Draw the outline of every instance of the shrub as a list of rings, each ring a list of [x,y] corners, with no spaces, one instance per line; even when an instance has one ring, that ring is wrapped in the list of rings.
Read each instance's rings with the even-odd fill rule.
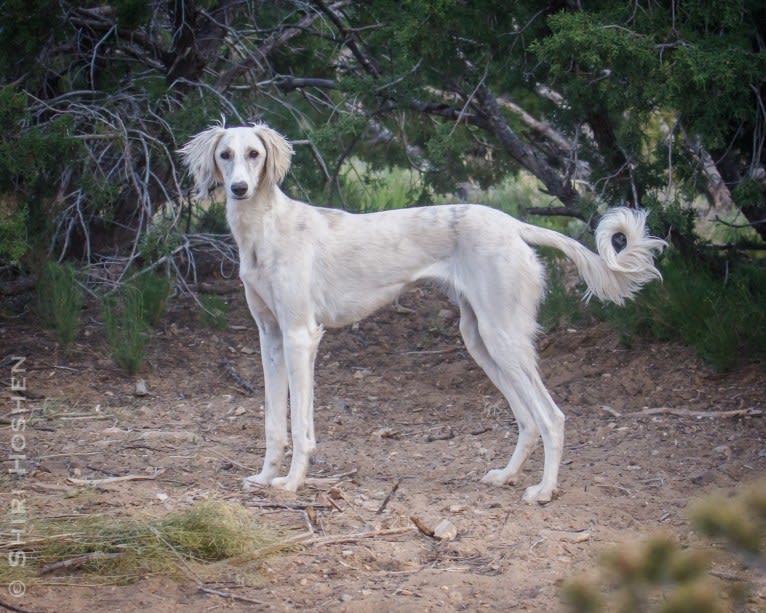
[[[574,288],[567,285],[567,268],[568,260],[560,255],[554,255],[553,251],[544,250],[543,254],[546,264],[546,271],[547,277],[545,297],[540,309],[539,322],[544,332],[548,332],[557,328],[585,323],[590,316],[588,306],[583,302],[582,297],[585,291],[579,291],[580,284]]]
[[[103,305],[103,314],[105,325],[107,342],[110,348],[112,356],[116,364],[131,374],[135,374],[143,366],[147,336],[147,324],[144,315],[144,306],[142,294],[135,286],[127,285],[119,291],[116,296],[105,298]]]
[[[74,340],[80,328],[80,315],[83,304],[84,293],[78,282],[75,269],[72,264],[60,264],[56,262],[47,262],[37,282],[37,299],[38,313],[48,327],[52,329],[57,339],[65,346],[69,346]]]
[[[707,551],[683,547],[668,536],[656,535],[642,542],[609,550],[603,556],[600,569],[594,578],[578,577],[567,580],[562,591],[562,599],[570,611],[593,613],[604,611],[681,613],[716,613],[731,610],[745,610],[748,587],[744,581],[729,583],[722,589],[716,585],[710,575],[711,558]],[[691,517],[695,528],[710,538],[722,540],[730,555],[746,566],[762,567],[764,563],[764,542],[766,538],[766,481],[749,487],[731,499],[715,494],[692,506]]]
[[[624,343],[629,346],[636,337],[648,337],[664,340],[679,340],[694,348],[703,359],[719,370],[731,369],[743,360],[763,358],[766,353],[766,270],[751,264],[726,265],[725,273],[721,274],[710,265],[676,257],[670,257],[661,264],[664,283],[654,283],[644,288],[634,301],[622,307],[606,306],[602,309],[608,320],[615,325]]]
[[[151,272],[145,272],[136,277],[133,283],[134,286],[140,294],[142,299],[142,316],[147,323],[152,326],[156,326],[164,314],[166,309],[167,303],[172,287],[172,281],[168,276]]]
[[[199,297],[199,303],[201,308],[199,314],[199,320],[206,327],[219,330],[223,330],[227,328],[226,302],[218,296],[211,294],[201,294]]]

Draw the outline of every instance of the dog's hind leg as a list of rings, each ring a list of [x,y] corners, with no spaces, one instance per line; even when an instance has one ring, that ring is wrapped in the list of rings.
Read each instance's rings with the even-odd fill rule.
[[[308,467],[310,456],[315,450],[316,446],[313,421],[313,413],[314,367],[316,355],[323,331],[321,327],[307,328],[289,331],[284,336],[284,346],[289,385],[291,421],[291,430],[293,446],[293,454],[289,472],[286,477],[276,478],[270,482],[273,486],[295,492],[304,482]]]
[[[542,382],[536,363],[532,340],[521,339],[503,329],[493,329],[487,333],[483,330],[481,335],[487,346],[489,353],[502,372],[501,380],[508,382],[526,413],[531,415],[543,439],[544,453],[544,468],[542,482],[526,489],[523,499],[527,502],[545,503],[551,500],[557,487],[558,473],[563,451],[565,417],[556,405]],[[508,467],[498,472],[490,471],[484,480],[495,482],[513,474],[513,457]],[[518,415],[522,412],[517,409],[514,413]]]
[[[464,297],[460,297],[459,301],[461,317],[460,322],[460,330],[467,349],[471,355],[505,397],[510,406],[516,420],[519,432],[516,446],[510,460],[505,468],[490,470],[481,481],[493,485],[503,485],[509,483],[515,483],[527,458],[537,444],[539,433],[534,419],[510,382],[489,353],[479,332],[475,311]]]

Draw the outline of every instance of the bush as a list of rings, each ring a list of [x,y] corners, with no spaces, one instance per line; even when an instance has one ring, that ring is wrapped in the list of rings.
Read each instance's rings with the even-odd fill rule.
[[[210,294],[203,294],[198,296],[201,309],[199,313],[199,321],[206,327],[219,330],[224,330],[227,326],[227,317],[226,313],[227,307],[226,302],[218,296]]]
[[[60,264],[56,262],[47,262],[37,282],[37,302],[38,312],[45,324],[52,329],[57,339],[66,347],[72,344],[80,328],[80,315],[83,304],[84,293],[78,282],[75,269],[72,264]]]
[[[164,314],[166,309],[167,303],[172,287],[172,281],[168,276],[151,272],[145,272],[137,276],[133,284],[141,296],[142,300],[142,316],[147,323],[152,326],[156,326]]]
[[[678,340],[694,348],[704,360],[719,370],[730,369],[745,360],[762,359],[766,354],[766,270],[752,264],[727,264],[723,275],[711,265],[671,256],[661,264],[664,282],[651,284],[642,290],[636,300],[620,308],[610,305],[602,307],[607,319],[615,325],[624,343],[629,346],[636,337],[648,337],[663,340]]]
[[[567,581],[561,594],[570,611],[593,613],[604,611],[682,613],[716,613],[731,610],[746,610],[748,586],[744,581],[732,582],[721,589],[710,576],[711,559],[707,551],[683,547],[669,536],[656,535],[642,542],[613,549],[603,555],[601,566],[595,578],[576,577]],[[710,538],[723,541],[730,557],[747,567],[762,567],[764,563],[764,542],[766,538],[766,481],[749,487],[731,499],[715,494],[692,506],[691,517],[695,528]]]
[[[143,366],[147,336],[147,324],[144,314],[144,304],[142,294],[136,287],[129,285],[121,289],[116,296],[106,298],[103,303],[103,314],[106,331],[106,338],[113,358],[116,364],[131,374],[135,374]]]
[[[567,286],[567,270],[568,260],[552,251],[543,250],[543,255],[546,265],[547,280],[545,297],[540,309],[539,322],[544,332],[549,332],[557,328],[581,324],[587,321],[590,316],[587,304],[583,302],[584,290],[580,291],[582,284],[572,287]]]

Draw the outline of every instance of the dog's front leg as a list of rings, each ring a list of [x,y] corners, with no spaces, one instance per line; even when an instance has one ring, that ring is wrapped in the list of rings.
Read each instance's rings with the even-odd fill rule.
[[[284,336],[285,359],[289,384],[293,454],[290,470],[286,477],[273,479],[271,485],[294,492],[304,483],[310,457],[316,446],[313,423],[313,381],[315,357],[322,334],[321,327],[306,328],[287,331]]]
[[[282,332],[276,320],[255,293],[246,286],[245,293],[249,308],[258,326],[262,363],[264,375],[264,400],[266,449],[263,467],[260,473],[245,478],[243,483],[246,488],[256,485],[269,485],[277,475],[283,462],[287,440],[287,405],[288,385],[283,343]]]

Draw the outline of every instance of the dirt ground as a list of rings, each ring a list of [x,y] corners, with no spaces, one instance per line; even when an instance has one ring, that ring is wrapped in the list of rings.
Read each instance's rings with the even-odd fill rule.
[[[686,508],[696,497],[715,490],[730,492],[766,473],[766,447],[764,367],[749,366],[723,376],[708,369],[689,350],[673,344],[645,343],[626,350],[606,324],[594,322],[580,329],[561,328],[540,338],[541,368],[552,395],[567,416],[565,450],[558,498],[542,507],[522,503],[523,488],[540,481],[543,451],[540,445],[527,464],[522,484],[498,488],[479,483],[485,471],[506,464],[517,436],[512,415],[500,395],[466,353],[457,330],[457,308],[429,287],[413,289],[395,305],[351,328],[326,333],[317,360],[316,410],[318,449],[307,486],[294,495],[268,490],[242,491],[241,478],[258,470],[263,449],[262,379],[257,334],[233,281],[227,330],[217,331],[201,327],[189,302],[177,299],[150,346],[148,367],[134,379],[116,368],[107,354],[94,312],[71,353],[62,353],[49,335],[24,318],[0,320],[1,356],[26,356],[26,401],[41,419],[25,433],[24,480],[1,479],[2,507],[9,511],[13,496],[23,496],[31,516],[148,511],[160,514],[208,497],[239,501],[280,534],[310,539],[305,545],[243,565],[207,587],[251,599],[239,601],[200,591],[192,581],[150,576],[130,585],[54,584],[39,578],[20,599],[0,591],[0,600],[29,611],[86,612],[251,610],[361,612],[558,610],[562,580],[595,567],[603,549],[660,531],[669,532],[685,545],[705,546],[689,525]],[[11,467],[9,364],[2,373],[7,411],[0,435],[5,465]],[[457,530],[454,540],[434,540],[414,528],[412,515],[431,529],[445,519]],[[68,480],[144,474],[155,479],[122,481],[84,488]],[[754,611],[766,606],[766,593],[761,582]],[[725,417],[715,413],[747,409],[757,414]],[[136,379],[144,379],[148,394],[136,395]],[[676,415],[673,411],[713,412],[714,416]],[[745,572],[726,565],[725,572]]]

